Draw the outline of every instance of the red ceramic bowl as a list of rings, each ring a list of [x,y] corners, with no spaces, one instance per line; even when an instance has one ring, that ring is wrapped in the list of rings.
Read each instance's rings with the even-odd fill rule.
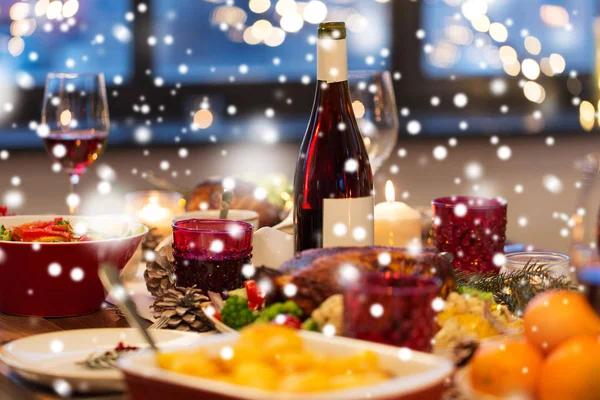
[[[345,355],[366,350],[373,351],[379,359],[380,366],[386,370],[393,373],[396,377],[384,382],[372,385],[326,392],[296,393],[282,393],[266,391],[213,380],[195,377],[164,370],[157,366],[153,353],[147,350],[121,358],[118,363],[125,376],[129,395],[132,400],[162,400],[166,399],[189,400],[362,400],[441,400],[445,388],[443,383],[453,373],[453,364],[446,359],[432,355],[391,346],[339,337],[328,337],[322,334],[298,331],[307,350],[321,354]],[[217,355],[221,348],[232,344],[239,338],[238,332],[229,334],[216,335],[200,339],[197,346],[184,346],[190,349],[202,348]],[[182,350],[184,345],[162,350]]]
[[[92,229],[99,232],[116,235],[133,232],[132,235],[96,241],[65,243],[36,243],[0,241],[0,311],[8,314],[28,316],[59,317],[80,315],[90,313],[99,309],[105,298],[105,293],[97,273],[99,265],[106,262],[111,263],[122,269],[134,254],[148,230],[144,225],[117,217],[98,216],[94,217],[71,216],[65,218],[77,229]],[[11,227],[31,222],[50,220],[56,217],[49,215],[0,217],[0,225]]]

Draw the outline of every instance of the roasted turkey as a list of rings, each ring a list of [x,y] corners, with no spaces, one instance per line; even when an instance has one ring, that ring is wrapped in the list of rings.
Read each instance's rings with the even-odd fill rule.
[[[280,293],[286,285],[291,283],[297,288],[296,294],[290,299],[296,302],[306,315],[310,315],[323,301],[335,294],[343,293],[345,282],[353,278],[352,274],[380,271],[390,271],[410,275],[422,275],[430,277],[438,277],[442,283],[440,295],[445,298],[456,286],[450,255],[446,253],[439,253],[433,250],[423,250],[419,255],[412,255],[406,250],[397,248],[379,247],[352,247],[348,248],[333,248],[305,250],[283,264],[279,270],[281,275],[272,279]],[[383,252],[385,257],[379,258]]]
[[[282,221],[285,217],[285,213],[282,208],[272,204],[267,199],[261,200],[257,200],[253,193],[257,187],[255,184],[241,180],[236,180],[236,185],[233,191],[233,197],[231,205],[231,209],[255,210],[259,215],[259,225],[262,227],[275,225]],[[193,211],[201,209],[201,203],[205,203],[208,209],[219,209],[223,190],[222,179],[210,179],[201,183],[196,187],[187,200],[187,211]]]

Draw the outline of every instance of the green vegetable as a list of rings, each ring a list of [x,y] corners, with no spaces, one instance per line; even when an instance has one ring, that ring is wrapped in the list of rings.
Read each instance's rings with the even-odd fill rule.
[[[494,303],[493,293],[489,292],[486,292],[465,286],[462,286],[457,289],[458,293],[471,296],[476,297],[484,301],[490,301]]]
[[[60,225],[66,225],[69,233],[73,234],[74,232],[69,221],[65,220],[58,220],[55,225],[59,226]]]
[[[310,331],[319,332],[319,326],[315,320],[311,318],[308,318],[302,325],[302,329],[305,330]]]
[[[0,241],[12,241],[12,231],[8,230],[7,230],[4,225],[0,226]]]
[[[256,321],[259,322],[270,322],[274,320],[278,315],[283,314],[287,314],[292,315],[300,319],[303,315],[302,311],[293,301],[289,300],[283,303],[275,303],[268,307],[264,309]]]
[[[238,289],[237,289],[229,291],[229,296],[237,296],[242,298],[246,300],[248,300],[248,298],[247,293],[245,288],[240,288]]]
[[[231,295],[225,302],[220,314],[222,322],[226,325],[236,330],[238,330],[254,322],[257,318],[257,313],[249,309],[247,300],[237,295]]]

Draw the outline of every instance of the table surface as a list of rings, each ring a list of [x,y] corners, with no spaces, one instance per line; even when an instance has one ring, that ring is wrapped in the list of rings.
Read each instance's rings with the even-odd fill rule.
[[[97,328],[130,327],[125,319],[120,319],[115,312],[108,310],[101,310],[94,313],[78,317],[58,318],[24,317],[12,316],[0,313],[0,345],[16,339],[36,334],[54,332],[63,330]],[[0,363],[0,400],[53,400],[62,398],[50,389],[40,387],[24,381],[8,371],[6,365]],[[76,396],[80,399],[109,400],[123,400],[128,397],[124,394],[115,394],[111,395],[87,396]]]

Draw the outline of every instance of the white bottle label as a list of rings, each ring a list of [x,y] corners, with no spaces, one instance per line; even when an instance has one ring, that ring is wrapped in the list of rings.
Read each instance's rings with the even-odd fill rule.
[[[317,45],[317,80],[329,83],[348,81],[347,52],[346,39],[319,39]]]
[[[323,247],[366,246],[372,246],[374,243],[374,221],[373,217],[374,207],[374,203],[373,196],[353,198],[329,198],[323,199]]]

